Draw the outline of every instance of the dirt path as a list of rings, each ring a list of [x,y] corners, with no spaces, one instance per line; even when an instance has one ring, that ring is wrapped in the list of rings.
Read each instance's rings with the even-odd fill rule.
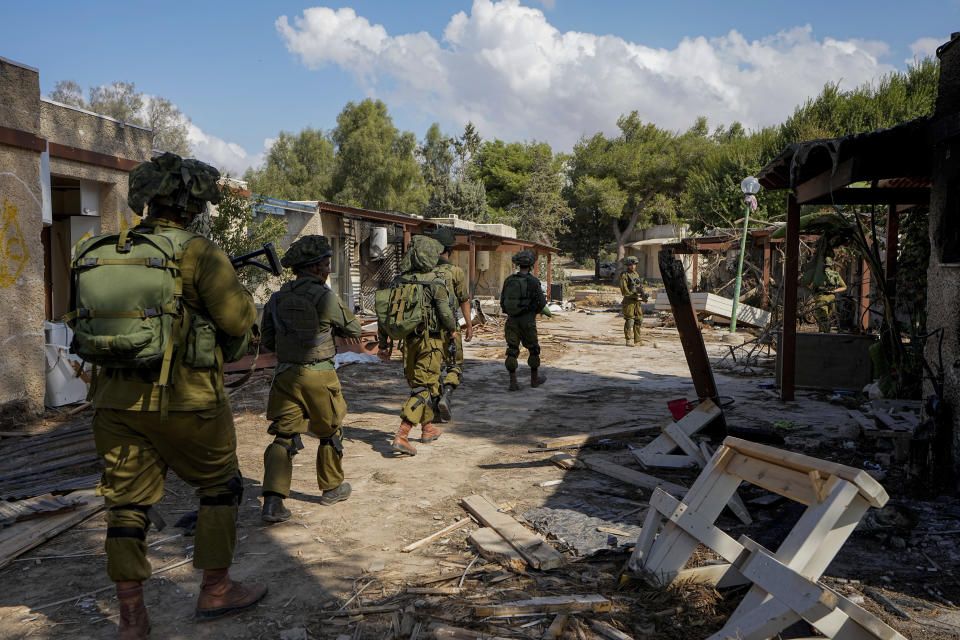
[[[590,430],[627,420],[655,426],[667,418],[667,400],[695,396],[679,341],[672,330],[648,330],[645,345],[630,350],[621,346],[620,320],[615,313],[569,313],[541,323],[541,332],[555,337],[543,339],[547,385],[530,390],[525,366],[521,367],[522,392],[507,393],[501,335],[485,333],[466,349],[466,380],[455,398],[455,420],[437,442],[418,446],[418,456],[395,458],[388,446],[399,421],[397,411],[408,394],[398,363],[350,365],[339,370],[349,408],[344,466],[354,494],[349,501],[330,507],[318,505],[314,471],[315,439],[305,438],[306,449],[295,458],[291,521],[267,527],[259,519],[262,452],[269,440],[263,409],[270,380],[262,376],[234,394],[241,468],[249,486],[241,510],[235,575],[267,581],[271,590],[264,602],[250,613],[214,622],[197,623],[191,618],[200,575],[188,564],[158,575],[145,586],[156,638],[278,638],[281,630],[305,626],[313,638],[333,638],[355,630],[333,621],[318,622],[317,611],[335,609],[371,579],[399,584],[467,565],[473,553],[463,541],[471,525],[409,555],[398,550],[465,515],[456,501],[463,496],[479,492],[519,513],[534,507],[568,504],[572,499],[600,501],[624,511],[645,504],[649,494],[586,471],[564,472],[547,461],[550,454],[526,452],[543,438]],[[102,548],[103,519],[95,518],[38,548],[30,557],[90,553],[84,557],[19,562],[0,572],[0,638],[113,638],[117,605],[111,589],[38,611],[35,607],[108,586]],[[717,373],[721,393],[737,398],[727,420],[740,425],[765,426],[784,419],[809,427],[792,439],[794,448],[815,453],[825,448],[843,448],[840,426],[848,422],[844,407],[806,397],[803,402],[778,403],[758,388],[771,378],[743,378]],[[881,576],[893,573],[877,546],[854,538],[831,576]],[[179,536],[153,546],[149,554],[155,570],[180,562],[191,552],[192,539]],[[171,522],[192,509],[191,489],[172,477],[161,508]],[[358,600],[374,602],[388,594],[384,587],[372,586]],[[181,532],[175,528],[149,534],[153,544]],[[727,348],[709,337],[711,355],[720,356]],[[904,568],[921,555],[901,552]],[[538,483],[563,478],[563,484],[539,488]],[[692,475],[660,475],[689,483]],[[623,523],[639,525],[636,509]],[[382,637],[372,628],[356,637]]]

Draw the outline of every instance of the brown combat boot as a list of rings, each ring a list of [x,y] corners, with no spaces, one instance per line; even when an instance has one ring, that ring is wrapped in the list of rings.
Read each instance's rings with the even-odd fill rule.
[[[509,371],[510,381],[508,389],[510,391],[517,391],[520,389],[516,371]]]
[[[421,443],[429,443],[439,438],[443,434],[442,430],[431,423],[427,423],[422,425]]]
[[[391,447],[393,451],[413,456],[417,453],[416,449],[410,443],[408,439],[409,434],[414,425],[405,419],[401,421],[401,425],[396,434]]]
[[[229,569],[204,569],[200,592],[197,603],[196,612],[197,616],[206,618],[217,617],[247,608],[259,602],[267,594],[267,588],[265,584],[253,583],[248,586],[232,580],[229,576]]]
[[[120,616],[118,627],[118,640],[140,640],[148,638],[150,628],[147,610],[145,606],[141,581],[122,581],[116,583],[117,595],[119,604]]]
[[[531,387],[537,387],[543,384],[546,380],[546,376],[542,376],[538,375],[538,368],[531,368]]]

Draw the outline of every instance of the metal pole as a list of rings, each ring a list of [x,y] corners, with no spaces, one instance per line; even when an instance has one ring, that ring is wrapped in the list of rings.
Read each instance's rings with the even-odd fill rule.
[[[737,273],[734,290],[732,308],[730,328],[730,333],[736,333],[736,329],[737,315],[742,276],[742,271],[746,244],[748,232],[750,205],[746,204],[745,209],[743,232],[741,242]]]

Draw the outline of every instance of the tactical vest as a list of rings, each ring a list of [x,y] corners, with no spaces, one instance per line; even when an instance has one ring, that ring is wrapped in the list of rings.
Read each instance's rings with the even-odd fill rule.
[[[332,333],[332,325],[325,331],[320,331],[319,327],[321,319],[318,314],[318,306],[325,296],[333,293],[323,284],[311,279],[299,279],[283,285],[280,290],[272,295],[266,307],[266,312],[271,314],[276,331],[276,354],[279,362],[304,364],[312,364],[335,357],[336,348]]]
[[[461,315],[459,306],[454,289],[453,276],[455,265],[450,262],[440,262],[435,269],[442,277],[449,294],[449,303],[455,319],[458,319]]]
[[[631,294],[630,292],[630,297],[639,297],[641,291],[637,289],[642,286],[642,279],[636,273],[632,273],[628,271],[624,271],[624,275],[628,278]]]

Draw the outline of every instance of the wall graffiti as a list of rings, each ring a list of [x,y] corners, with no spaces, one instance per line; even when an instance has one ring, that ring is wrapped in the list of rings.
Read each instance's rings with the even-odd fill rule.
[[[0,287],[7,288],[15,283],[29,257],[23,235],[19,226],[18,217],[18,207],[4,198],[0,212]]]

